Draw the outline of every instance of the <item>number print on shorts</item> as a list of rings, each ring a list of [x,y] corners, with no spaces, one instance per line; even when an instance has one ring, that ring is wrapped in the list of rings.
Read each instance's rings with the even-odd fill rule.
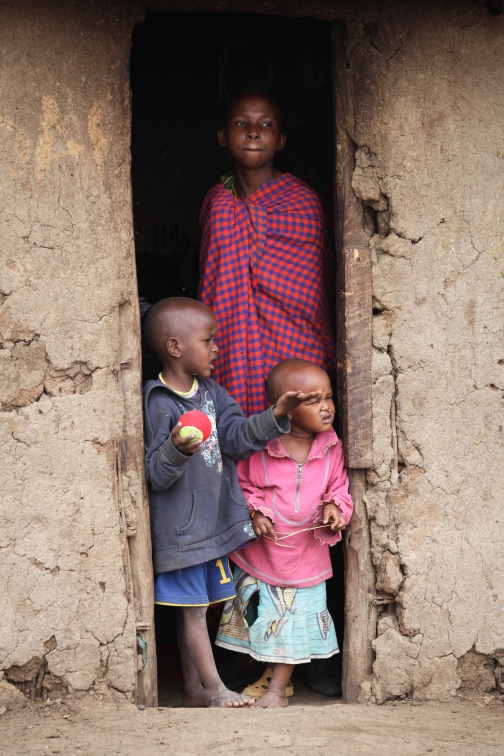
[[[231,580],[226,574],[223,564],[221,559],[217,559],[219,560],[216,560],[216,566],[219,570],[221,574],[221,577],[220,584],[225,584],[230,582]]]

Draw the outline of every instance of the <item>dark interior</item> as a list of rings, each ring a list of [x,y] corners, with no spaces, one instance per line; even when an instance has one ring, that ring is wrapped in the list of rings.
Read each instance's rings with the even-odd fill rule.
[[[277,99],[282,111],[287,142],[285,150],[278,154],[277,166],[303,179],[320,193],[332,211],[333,203],[334,137],[331,70],[331,35],[329,23],[309,18],[296,19],[256,14],[202,13],[151,13],[134,30],[131,58],[132,116],[132,174],[135,240],[139,295],[151,304],[167,296],[196,296],[198,281],[198,259],[200,239],[199,212],[205,194],[231,167],[225,151],[217,145],[216,135],[228,97],[248,87],[265,89]],[[158,650],[161,698],[170,687],[166,681],[181,678],[172,608],[156,606],[156,635]],[[340,649],[343,641],[343,561],[341,545],[332,549],[335,578],[328,582],[328,605],[336,625]],[[154,356],[143,350],[143,380],[156,377],[160,368]],[[219,609],[209,611],[209,626],[217,627]],[[216,648],[216,657],[220,662],[228,653]]]

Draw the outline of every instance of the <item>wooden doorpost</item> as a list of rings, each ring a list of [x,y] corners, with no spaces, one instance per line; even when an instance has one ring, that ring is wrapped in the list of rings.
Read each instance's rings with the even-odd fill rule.
[[[370,249],[364,227],[362,206],[356,197],[351,184],[355,161],[355,148],[346,125],[352,111],[349,106],[346,84],[346,31],[343,24],[334,24],[333,38],[336,136],[336,205],[337,297],[336,301],[337,381],[337,402],[339,419],[354,508],[353,516],[345,535],[345,632],[343,648],[343,697],[346,704],[357,701],[360,685],[372,670],[373,654],[371,643],[375,635],[376,621],[374,604],[375,576],[371,555],[369,526],[363,497],[365,492],[365,469],[372,465],[372,382],[371,378],[372,334],[372,291]]]
[[[121,385],[123,391],[125,412],[122,442],[118,457],[118,488],[126,529],[128,556],[131,578],[131,607],[135,615],[135,636],[137,671],[135,703],[154,708],[158,703],[157,680],[157,663],[154,620],[154,587],[148,495],[143,466],[144,452],[141,398],[141,358],[140,317],[137,302],[121,305],[119,313],[119,326]]]

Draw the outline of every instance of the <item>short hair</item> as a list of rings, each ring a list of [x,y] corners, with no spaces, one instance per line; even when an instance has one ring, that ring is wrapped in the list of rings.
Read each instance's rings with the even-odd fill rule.
[[[191,312],[209,315],[214,318],[213,312],[204,304],[188,297],[170,297],[158,301],[149,309],[145,316],[143,326],[143,336],[145,341],[155,354],[162,360],[166,355],[166,343],[169,338],[177,335],[176,330],[181,327],[179,318],[182,314],[187,319]]]
[[[316,370],[325,373],[323,369],[310,361],[299,358],[290,358],[277,363],[272,369],[268,375],[266,383],[266,388],[268,396],[272,404],[276,402],[286,391],[298,389],[289,389],[288,387],[291,377],[308,370]]]

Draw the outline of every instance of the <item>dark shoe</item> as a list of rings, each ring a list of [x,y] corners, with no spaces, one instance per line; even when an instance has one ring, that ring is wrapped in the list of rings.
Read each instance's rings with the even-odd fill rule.
[[[236,669],[232,659],[231,659],[218,666],[218,672],[221,679],[224,684],[228,689],[241,692],[243,688],[257,681],[262,675],[264,671],[264,663],[252,660],[244,667],[240,669]]]
[[[308,667],[307,673],[309,686],[312,691],[318,694],[328,697],[342,697],[342,671],[341,664],[333,661],[333,657],[326,659],[312,659]]]

